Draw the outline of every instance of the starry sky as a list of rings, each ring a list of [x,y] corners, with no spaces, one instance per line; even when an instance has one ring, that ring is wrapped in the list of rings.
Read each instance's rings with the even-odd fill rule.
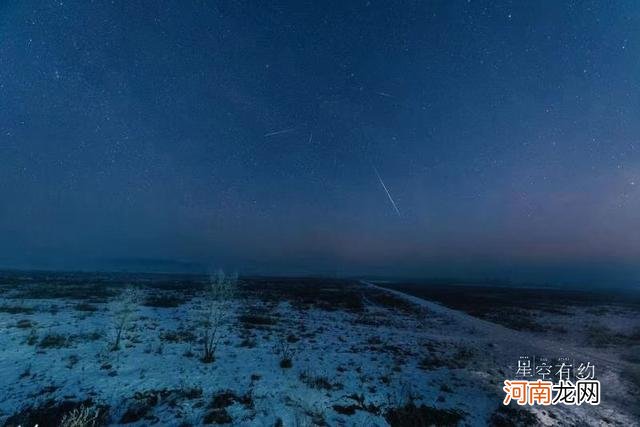
[[[195,270],[212,266],[264,274],[356,274],[421,277],[491,277],[525,281],[638,283],[640,274],[640,6],[637,2],[387,1],[70,1],[4,1],[0,3],[0,228],[0,266],[21,268]]]

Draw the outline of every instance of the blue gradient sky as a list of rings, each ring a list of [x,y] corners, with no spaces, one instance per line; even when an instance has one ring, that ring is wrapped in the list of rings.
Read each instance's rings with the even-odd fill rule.
[[[109,2],[63,1],[22,2],[11,0],[0,3],[0,234],[0,267],[107,268],[178,261],[185,269],[213,266],[263,273],[320,273],[513,278],[540,281],[637,281],[640,277],[640,8],[639,2],[510,2],[499,1],[383,2],[366,1],[312,2],[119,1]],[[376,168],[398,208],[399,216],[376,176]]]

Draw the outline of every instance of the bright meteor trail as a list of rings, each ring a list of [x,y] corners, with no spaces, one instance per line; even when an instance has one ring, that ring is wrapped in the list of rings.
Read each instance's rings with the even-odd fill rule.
[[[376,167],[374,165],[373,168],[377,176],[379,181],[382,186],[398,217],[402,217],[399,210],[390,193],[382,179]]]

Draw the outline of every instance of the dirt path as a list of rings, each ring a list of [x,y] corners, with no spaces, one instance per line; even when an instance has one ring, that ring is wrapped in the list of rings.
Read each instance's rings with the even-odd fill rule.
[[[439,330],[427,334],[428,337],[450,339],[457,338],[466,343],[473,343],[479,349],[485,352],[485,357],[495,358],[494,363],[505,368],[516,363],[518,357],[525,355],[543,355],[549,357],[569,357],[576,360],[589,361],[595,365],[603,387],[602,405],[588,408],[570,406],[554,407],[566,417],[567,426],[579,421],[588,425],[606,425],[599,420],[615,421],[619,425],[640,425],[624,404],[629,395],[624,385],[620,383],[620,373],[632,364],[619,359],[615,353],[604,350],[579,348],[574,345],[550,339],[528,332],[514,330],[495,323],[474,317],[466,313],[446,307],[437,303],[365,281],[360,282],[371,289],[388,292],[426,309],[427,313],[446,319],[445,325]],[[543,420],[546,416],[540,407],[532,409]],[[546,419],[552,424],[557,424],[553,419]]]
[[[558,341],[541,337],[533,333],[514,330],[492,322],[472,316],[464,312],[449,308],[437,303],[365,281],[361,281],[362,284],[371,288],[388,292],[424,308],[430,312],[449,320],[459,327],[472,329],[476,332],[475,336],[467,337],[473,339],[485,339],[489,337],[494,343],[501,343],[511,348],[526,350],[534,349],[540,354],[548,355],[550,351],[561,355],[566,355],[603,364],[612,369],[619,371],[631,365],[627,362],[619,360],[606,352],[595,349],[586,349]]]

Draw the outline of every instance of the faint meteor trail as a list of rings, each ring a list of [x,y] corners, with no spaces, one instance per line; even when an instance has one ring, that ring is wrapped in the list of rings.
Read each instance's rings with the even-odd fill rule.
[[[389,191],[386,186],[381,177],[376,167],[374,165],[373,168],[376,174],[378,179],[384,190],[396,213],[398,217],[402,217],[399,210]]]
[[[265,134],[264,137],[268,137],[292,132],[296,130],[296,127],[292,128],[290,128],[282,130],[270,132]]]
[[[386,97],[389,98],[394,98],[396,97],[388,93],[382,92],[373,92],[376,94],[380,96]]]

